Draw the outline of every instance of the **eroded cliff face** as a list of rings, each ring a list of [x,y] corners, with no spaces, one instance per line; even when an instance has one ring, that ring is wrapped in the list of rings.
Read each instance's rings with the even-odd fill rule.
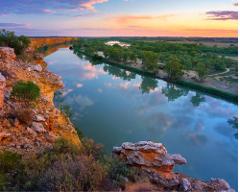
[[[69,119],[62,114],[58,109],[56,109],[53,103],[54,92],[63,87],[63,84],[60,77],[50,72],[46,68],[45,64],[27,63],[17,59],[13,49],[5,47],[0,47],[0,74],[1,72],[0,81],[0,150],[6,149],[22,153],[28,152],[39,152],[47,148],[51,147],[54,142],[59,138],[63,138],[80,147],[81,143],[75,129]],[[13,86],[16,82],[21,80],[26,81],[31,81],[38,85],[41,91],[41,95],[37,102],[32,106],[30,107],[23,104],[10,98],[10,94]],[[23,115],[24,110],[30,110],[32,117],[29,124],[21,122],[19,118],[18,119],[19,113]]]
[[[30,47],[34,49],[41,47],[45,45],[50,45],[63,44],[67,42],[73,41],[76,38],[70,37],[52,37],[46,38],[48,37],[44,37],[40,38],[31,38],[31,42]]]

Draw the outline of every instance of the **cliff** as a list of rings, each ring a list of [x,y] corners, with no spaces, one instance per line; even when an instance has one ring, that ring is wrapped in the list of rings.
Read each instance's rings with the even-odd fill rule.
[[[54,92],[63,87],[63,84],[60,77],[48,71],[44,65],[33,63],[24,62],[16,58],[16,56],[13,49],[5,47],[1,47],[0,50],[0,122],[0,150],[6,150],[4,149],[15,151],[19,153],[24,153],[39,152],[47,148],[50,148],[57,139],[61,138],[65,139],[80,147],[81,143],[75,129],[69,119],[62,114],[54,105],[53,102]],[[31,81],[38,85],[41,91],[40,97],[33,107],[26,106],[26,107],[17,101],[10,98],[10,95],[13,85],[20,80],[27,81]],[[23,123],[20,119],[29,118],[28,114],[32,114],[29,120],[30,123]]]
[[[40,48],[41,47],[45,45],[51,46],[52,45],[62,44],[73,41],[76,38],[70,37],[48,37],[50,38],[46,37],[37,37],[35,38],[31,38],[31,42],[30,47],[34,49]]]

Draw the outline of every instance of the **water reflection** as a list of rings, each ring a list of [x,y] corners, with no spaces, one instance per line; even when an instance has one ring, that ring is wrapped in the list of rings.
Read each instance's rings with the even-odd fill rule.
[[[196,92],[195,97],[194,95],[191,99],[191,101],[193,105],[194,106],[198,107],[202,102],[205,102],[205,97],[201,95],[201,94]]]
[[[233,117],[233,118],[228,120],[228,122],[232,127],[232,128],[236,129],[237,133],[234,134],[235,138],[238,139],[238,118],[237,117]]]
[[[148,77],[142,77],[142,82],[140,88],[143,94],[144,93],[150,93],[150,91],[154,91],[158,86],[158,81],[155,79]]]
[[[84,135],[92,138],[98,142],[104,144],[106,151],[110,153],[113,146],[117,146],[126,141],[133,142],[141,140],[151,140],[164,143],[167,147],[170,153],[180,153],[188,159],[189,165],[180,167],[179,170],[187,174],[204,179],[215,177],[225,178],[232,186],[237,186],[237,159],[236,120],[232,118],[237,116],[237,106],[227,102],[186,88],[148,77],[139,75],[117,67],[103,63],[93,63],[85,57],[81,59],[68,50],[62,49],[51,55],[46,58],[47,63],[51,63],[49,66],[50,70],[62,76],[65,84],[65,90],[54,100],[58,104],[71,106],[72,115],[71,120],[83,131]]]
[[[178,98],[182,96],[186,96],[188,94],[189,90],[185,88],[180,88],[176,86],[177,85],[171,83],[167,83],[167,84],[163,89],[162,87],[162,92],[168,99],[168,101],[174,101],[178,99]]]
[[[116,77],[118,77],[122,79],[123,80],[125,80],[129,81],[136,78],[136,74],[120,68],[114,66],[108,65],[104,65],[103,70]]]

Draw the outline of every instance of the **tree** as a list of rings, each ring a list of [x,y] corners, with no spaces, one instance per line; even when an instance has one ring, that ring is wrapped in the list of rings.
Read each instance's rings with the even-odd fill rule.
[[[181,64],[179,59],[175,56],[171,56],[165,66],[165,71],[166,71],[168,75],[168,79],[171,81],[174,81],[180,78],[183,74],[182,70],[183,68],[182,64]]]
[[[200,79],[201,80],[203,80],[207,73],[207,69],[205,65],[202,63],[198,63],[196,69],[197,72]]]
[[[29,38],[28,38],[24,36],[16,36],[14,32],[10,32],[5,30],[0,30],[0,46],[7,46],[13,48],[14,48],[15,53],[18,55],[22,54],[28,46],[29,46],[30,42]]]
[[[158,54],[155,53],[151,51],[144,51],[143,54],[143,63],[145,68],[151,71],[155,72],[158,68],[158,61],[159,57]]]

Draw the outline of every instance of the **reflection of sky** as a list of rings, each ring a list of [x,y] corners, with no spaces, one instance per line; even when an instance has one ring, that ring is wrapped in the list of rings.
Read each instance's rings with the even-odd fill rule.
[[[49,69],[62,76],[66,86],[65,88],[64,103],[70,105],[74,113],[73,121],[82,129],[84,134],[95,139],[96,141],[104,144],[107,151],[111,150],[113,146],[118,145],[126,141],[152,140],[164,143],[168,149],[170,153],[181,153],[188,159],[189,165],[177,168],[187,174],[205,179],[216,177],[225,178],[231,185],[236,187],[237,183],[237,141],[234,137],[236,130],[231,127],[227,121],[237,115],[237,106],[228,102],[205,95],[200,95],[205,97],[205,101],[201,103],[196,107],[191,102],[191,98],[197,94],[192,91],[182,91],[183,95],[170,102],[168,98],[164,95],[162,91],[167,85],[164,81],[159,80],[156,87],[149,91],[149,93],[143,93],[141,89],[142,77],[137,76],[130,80],[122,80],[128,76],[132,75],[128,73],[123,73],[115,67],[108,66],[108,72],[104,72],[103,65],[92,66],[87,60],[81,59],[72,54],[70,50],[62,49],[46,58],[47,63],[54,61],[49,67]],[[179,91],[183,90],[175,86]],[[116,74],[111,76],[110,72]]]

